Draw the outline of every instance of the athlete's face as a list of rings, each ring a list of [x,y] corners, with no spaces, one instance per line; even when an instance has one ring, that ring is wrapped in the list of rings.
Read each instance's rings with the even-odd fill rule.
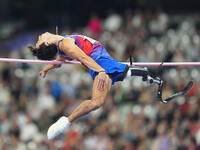
[[[44,33],[38,36],[38,40],[36,44],[36,48],[40,48],[38,47],[43,43],[45,43],[45,45],[48,45],[48,41],[50,38],[51,34],[47,32],[45,33]]]

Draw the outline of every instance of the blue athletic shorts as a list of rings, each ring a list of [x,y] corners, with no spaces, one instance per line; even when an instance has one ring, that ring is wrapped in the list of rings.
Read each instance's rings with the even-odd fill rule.
[[[99,59],[95,60],[97,64],[98,63],[102,68],[104,68],[106,72],[112,80],[112,85],[114,85],[114,83],[118,81],[122,81],[126,75],[127,72],[129,68],[128,65],[121,63],[120,63],[113,59],[103,58],[97,58]],[[91,76],[93,80],[94,80],[94,79],[98,73],[90,69],[89,68],[90,74]]]

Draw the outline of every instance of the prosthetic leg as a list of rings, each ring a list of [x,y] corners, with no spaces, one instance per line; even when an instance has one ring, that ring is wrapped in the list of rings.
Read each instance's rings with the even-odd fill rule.
[[[182,96],[186,94],[192,87],[193,85],[193,81],[190,81],[185,88],[181,91],[176,93],[164,100],[162,98],[162,94],[163,82],[164,84],[163,80],[162,80],[157,76],[153,75],[149,72],[147,68],[143,67],[135,66],[132,65],[132,61],[130,58],[130,64],[129,68],[131,72],[131,76],[135,76],[142,77],[142,80],[146,82],[151,85],[153,84],[157,84],[158,86],[157,97],[160,102],[165,103],[165,104],[174,99],[180,96]],[[162,63],[161,66],[162,68]]]
[[[143,67],[135,66],[129,66],[129,68],[131,71],[131,76],[135,76],[142,77],[142,79],[145,83],[146,82],[151,85],[152,84],[156,84],[160,85],[162,81],[161,80],[159,77],[156,77],[152,75],[150,75],[150,73],[147,68]]]

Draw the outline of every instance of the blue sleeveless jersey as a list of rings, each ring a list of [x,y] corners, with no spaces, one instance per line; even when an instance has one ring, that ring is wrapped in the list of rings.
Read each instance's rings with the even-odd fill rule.
[[[103,68],[104,68],[107,74],[109,74],[112,79],[112,84],[114,84],[124,72],[126,67],[126,65],[118,62],[110,56],[106,49],[105,49],[101,43],[93,39],[86,36],[80,35],[68,35],[64,36],[64,38],[68,38],[69,37],[75,39],[75,43],[84,53],[92,58],[93,58],[93,60]],[[72,58],[66,55],[58,49],[58,53],[60,56],[61,57],[68,60],[72,60]],[[94,71],[91,69],[89,69],[93,81],[96,75],[95,71]]]

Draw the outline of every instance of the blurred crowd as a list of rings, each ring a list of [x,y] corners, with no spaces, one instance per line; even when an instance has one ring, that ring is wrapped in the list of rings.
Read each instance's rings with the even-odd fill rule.
[[[164,98],[182,89],[191,80],[195,81],[193,88],[185,97],[181,97],[167,104],[160,103],[156,98],[156,86],[150,86],[145,83],[139,78],[133,78],[116,84],[112,88],[103,107],[79,119],[62,135],[52,141],[48,141],[46,136],[47,128],[62,115],[68,116],[82,101],[91,97],[91,90],[92,80],[87,70],[81,66],[63,65],[61,68],[50,71],[45,79],[40,78],[38,73],[42,69],[43,65],[29,64],[22,64],[0,63],[0,150],[52,150],[56,149],[63,150],[196,150],[200,149],[200,118],[199,101],[200,93],[198,88],[200,72],[199,67],[164,67],[162,73],[157,73],[166,81],[163,91]],[[138,11],[133,12],[128,9],[122,16],[112,11],[107,17],[103,19],[99,18],[97,14],[92,14],[87,26],[80,28],[73,31],[66,27],[61,34],[84,34],[97,39],[104,44],[109,53],[119,61],[128,61],[130,55],[138,62],[145,62],[164,61],[168,62],[185,61],[200,61],[200,16],[195,14],[185,15],[167,14],[161,10],[152,13],[149,11]],[[25,47],[17,51],[7,52],[1,55],[1,57],[33,59],[28,49]],[[155,71],[158,68],[150,68]]]

